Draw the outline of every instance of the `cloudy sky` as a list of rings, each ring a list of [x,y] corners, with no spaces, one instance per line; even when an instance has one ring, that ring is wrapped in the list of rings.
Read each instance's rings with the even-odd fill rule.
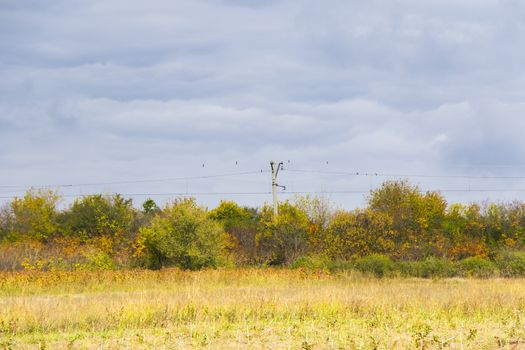
[[[387,179],[404,177],[424,189],[440,189],[449,201],[525,199],[525,168],[525,2],[518,0],[369,0],[286,1],[274,0],[50,0],[0,0],[0,195],[5,202],[28,186],[75,185],[59,188],[65,197],[98,192],[117,192],[133,195],[138,205],[148,195],[162,203],[172,193],[226,193],[196,195],[200,202],[212,206],[221,198],[234,199],[244,204],[260,205],[272,198],[264,193],[270,190],[269,160],[285,161],[285,171],[279,174],[279,182],[287,186],[287,192],[325,192],[342,207],[363,206],[365,192]]]

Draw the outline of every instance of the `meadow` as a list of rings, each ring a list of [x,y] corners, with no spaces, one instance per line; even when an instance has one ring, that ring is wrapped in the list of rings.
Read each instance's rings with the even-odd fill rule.
[[[219,349],[520,349],[525,347],[525,279],[483,279],[465,278],[431,279],[388,277],[384,278],[369,277],[353,271],[329,273],[322,270],[249,268],[185,271],[177,269],[145,270],[51,272],[29,271],[0,273],[0,349],[184,349],[188,348]]]

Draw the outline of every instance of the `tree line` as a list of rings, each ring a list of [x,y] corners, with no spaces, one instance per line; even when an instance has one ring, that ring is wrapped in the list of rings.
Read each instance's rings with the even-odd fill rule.
[[[173,266],[188,269],[222,266],[343,266],[347,263],[357,267],[373,264],[370,268],[390,269],[394,265],[425,261],[458,262],[465,260],[482,264],[503,260],[521,264],[525,274],[525,255],[521,253],[525,242],[525,202],[495,203],[448,204],[439,192],[424,192],[406,181],[388,181],[369,193],[365,207],[353,210],[338,209],[325,197],[304,196],[280,203],[278,216],[274,218],[273,209],[268,205],[258,208],[240,206],[233,201],[222,201],[216,208],[209,210],[190,198],[177,199],[160,208],[152,199],[145,200],[140,209],[133,206],[132,200],[118,195],[89,195],[78,198],[67,208],[59,210],[60,194],[49,190],[29,190],[22,198],[15,198],[0,209],[0,269],[16,269],[67,270],[76,269],[159,268]]]

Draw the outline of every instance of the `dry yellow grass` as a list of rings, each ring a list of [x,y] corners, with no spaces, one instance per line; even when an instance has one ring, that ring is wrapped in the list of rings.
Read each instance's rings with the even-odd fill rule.
[[[177,270],[152,271],[21,273],[0,273],[0,348],[136,349],[140,348],[163,349],[205,348],[214,349],[407,349],[417,348],[492,349],[496,348],[525,349],[525,279],[510,279],[464,280],[378,279],[352,274],[331,275],[320,272],[294,270],[239,269],[184,272]]]

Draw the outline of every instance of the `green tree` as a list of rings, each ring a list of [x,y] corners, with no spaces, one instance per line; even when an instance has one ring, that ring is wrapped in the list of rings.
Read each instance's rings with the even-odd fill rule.
[[[219,206],[209,212],[210,218],[214,220],[219,221],[224,225],[224,229],[229,232],[234,228],[248,221],[254,220],[253,219],[252,211],[248,208],[244,208],[232,201],[221,201]]]
[[[133,208],[131,199],[126,199],[118,194],[111,196],[106,196],[99,194],[94,195],[88,195],[74,201],[70,208],[62,213],[61,220],[63,231],[66,235],[78,236],[85,240],[101,236],[110,237],[113,239],[131,235],[132,228],[135,212]]]
[[[33,239],[45,241],[58,232],[58,226],[56,221],[57,215],[57,211],[56,207],[60,198],[58,194],[51,190],[36,190],[32,189],[27,191],[23,198],[16,198],[11,202],[12,220],[12,231],[10,235],[12,239]]]
[[[143,212],[146,214],[153,214],[157,213],[161,210],[157,205],[153,199],[148,198],[148,199],[144,201],[143,206],[142,204]]]
[[[137,232],[139,228],[145,226],[149,225],[152,219],[158,214],[162,212],[162,209],[158,207],[158,206],[153,199],[148,199],[143,202],[141,211],[136,211],[135,219],[133,223],[133,232]]]
[[[137,255],[145,258],[148,267],[159,268],[166,266],[175,266],[186,269],[196,269],[216,265],[219,255],[223,230],[220,224],[210,219],[207,212],[204,208],[197,205],[194,199],[181,199],[164,208],[163,212],[153,218],[149,226],[140,229],[137,241]]]
[[[269,206],[264,206],[261,215],[261,222],[262,228],[257,237],[257,246],[262,262],[271,265],[290,264],[306,253],[308,246],[308,231],[309,223],[307,215],[301,209],[287,201],[279,204],[279,214],[276,219],[273,214],[273,209]]]
[[[209,212],[209,217],[222,224],[227,235],[227,240],[225,243],[225,248],[229,255],[232,255],[238,265],[258,263],[259,258],[257,252],[256,236],[259,230],[259,213],[255,208],[241,207],[232,201],[221,201],[218,207]]]

